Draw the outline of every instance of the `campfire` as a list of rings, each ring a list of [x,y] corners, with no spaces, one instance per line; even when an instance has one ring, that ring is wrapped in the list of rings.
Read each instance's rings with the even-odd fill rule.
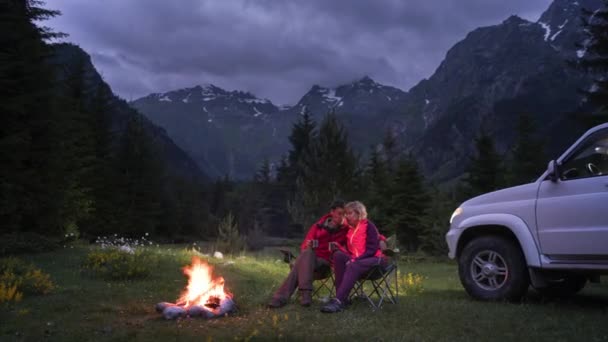
[[[156,304],[156,311],[163,314],[166,319],[174,319],[187,316],[192,317],[214,318],[225,315],[234,311],[236,307],[232,299],[232,295],[224,289],[224,279],[220,277],[214,279],[212,276],[212,267],[197,257],[193,257],[191,266],[184,267],[182,272],[190,278],[187,287],[176,303],[163,302]]]

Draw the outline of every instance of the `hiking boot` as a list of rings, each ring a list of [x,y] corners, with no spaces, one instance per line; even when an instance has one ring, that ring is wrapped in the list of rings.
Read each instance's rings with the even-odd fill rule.
[[[321,312],[326,313],[335,313],[340,312],[344,310],[344,306],[342,302],[336,298],[332,299],[331,299],[329,303],[321,307]]]
[[[286,300],[279,298],[272,298],[272,299],[267,305],[268,308],[273,309],[280,308],[286,305]]]
[[[300,302],[301,306],[307,307],[311,305],[312,304],[312,300],[311,291],[309,290],[300,290]]]

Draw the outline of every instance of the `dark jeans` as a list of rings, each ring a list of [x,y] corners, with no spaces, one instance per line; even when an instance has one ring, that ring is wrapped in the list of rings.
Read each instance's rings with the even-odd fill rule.
[[[313,287],[314,274],[315,270],[325,266],[329,266],[329,261],[317,257],[312,249],[305,249],[296,259],[294,265],[289,274],[279,289],[275,293],[272,297],[277,299],[286,300],[291,297],[295,290],[296,289],[312,291]]]
[[[340,251],[336,251],[333,255],[334,271],[335,275],[336,297],[338,299],[343,303],[347,301],[349,294],[356,282],[358,280],[375,266],[378,265],[386,265],[386,260],[381,257],[372,257],[350,262],[351,256]]]

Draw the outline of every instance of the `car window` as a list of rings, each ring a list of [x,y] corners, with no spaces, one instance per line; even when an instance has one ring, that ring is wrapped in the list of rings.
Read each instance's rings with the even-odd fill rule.
[[[608,128],[595,133],[588,137],[574,153],[565,160],[559,168],[561,180],[568,180],[608,175]]]

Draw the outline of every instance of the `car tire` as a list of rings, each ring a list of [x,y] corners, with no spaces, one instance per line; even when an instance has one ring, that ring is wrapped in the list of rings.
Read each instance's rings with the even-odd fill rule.
[[[587,277],[578,275],[570,275],[557,280],[550,281],[548,286],[534,289],[542,295],[548,297],[555,297],[555,298],[572,296],[581,291],[585,286],[587,282]]]
[[[459,259],[459,276],[462,284],[468,294],[475,299],[484,300],[500,300],[517,301],[526,293],[530,283],[526,262],[521,250],[512,240],[498,236],[484,236],[472,240],[463,249]]]

